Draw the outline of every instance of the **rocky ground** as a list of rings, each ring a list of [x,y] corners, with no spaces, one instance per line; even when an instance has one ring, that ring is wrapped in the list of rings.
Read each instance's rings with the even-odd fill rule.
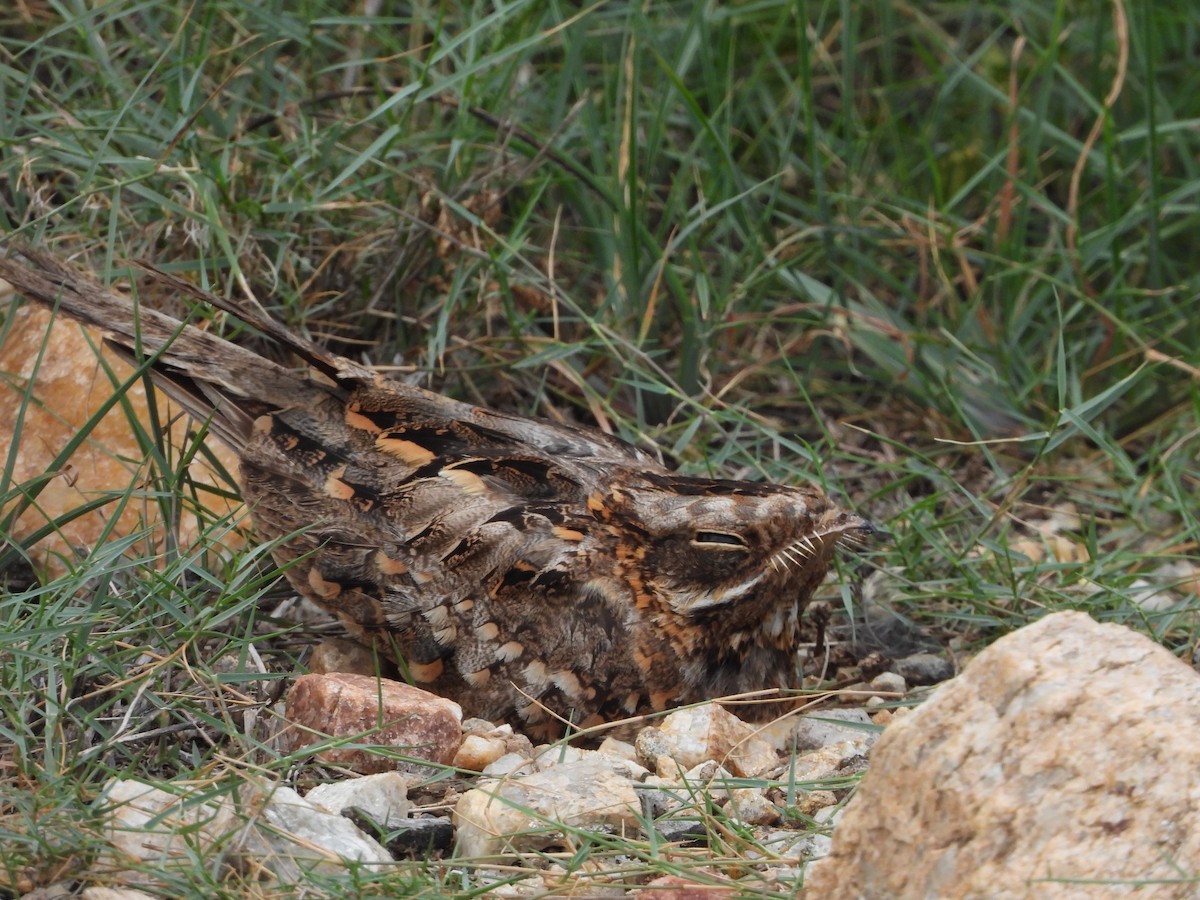
[[[118,893],[85,893],[92,900],[136,896],[138,887],[154,890],[154,871],[195,864],[196,854],[256,882],[298,886],[312,871],[354,865],[377,871],[404,859],[439,859],[494,896],[725,897],[805,891],[809,897],[1092,897],[1139,892],[1150,897],[1192,897],[1200,874],[1200,793],[1193,773],[1200,767],[1200,676],[1161,647],[1123,626],[1097,623],[1083,613],[1057,613],[997,641],[914,709],[822,709],[754,728],[715,703],[681,710],[641,729],[631,743],[608,738],[591,751],[563,744],[535,747],[507,726],[462,719],[456,704],[415,689],[355,675],[304,675],[293,688],[280,748],[311,754],[341,778],[299,790],[250,775],[222,796],[185,784],[158,787],[128,778],[110,781],[99,802],[108,808],[110,850],[93,867],[98,883],[123,886]],[[754,848],[736,868],[702,864],[722,830],[740,830]],[[363,731],[363,711],[383,699],[371,743],[395,747],[394,754],[338,742]],[[646,851],[676,862],[679,873],[653,878],[633,862]],[[907,687],[894,674],[873,687],[880,703]],[[870,769],[846,803],[856,775]]]

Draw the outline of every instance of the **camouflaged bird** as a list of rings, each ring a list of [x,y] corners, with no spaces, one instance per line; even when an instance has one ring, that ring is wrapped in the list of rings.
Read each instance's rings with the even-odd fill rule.
[[[25,295],[108,332],[110,343],[137,363],[157,354],[149,368],[155,382],[239,454],[242,491],[261,538],[280,541],[274,553],[295,590],[335,614],[350,632],[399,662],[412,682],[460,702],[467,715],[508,722],[538,738],[556,737],[567,719],[583,727],[691,702],[758,689],[796,686],[801,613],[840,543],[869,533],[869,523],[837,508],[816,488],[681,476],[625,442],[595,430],[487,410],[385,378],[300,338],[265,316],[140,263],[166,286],[230,313],[298,355],[316,372],[299,373],[166,315],[142,308],[46,255],[23,251],[27,265],[0,258],[0,275]]]

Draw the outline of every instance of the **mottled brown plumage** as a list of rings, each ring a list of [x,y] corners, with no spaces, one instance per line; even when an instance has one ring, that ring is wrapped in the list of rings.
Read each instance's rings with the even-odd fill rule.
[[[262,538],[281,541],[275,554],[295,589],[337,615],[349,630],[399,662],[413,682],[459,701],[467,712],[548,738],[561,732],[559,717],[588,725],[732,693],[796,685],[800,615],[841,540],[869,532],[866,521],[838,509],[818,489],[692,477],[672,473],[647,454],[605,433],[482,409],[390,380],[297,337],[269,318],[144,265],[166,286],[232,313],[299,355],[316,372],[300,374],[163,314],[141,308],[50,257],[25,251],[26,264],[0,258],[0,275],[24,294],[107,331],[113,344],[132,357],[160,354],[150,368],[155,381],[240,454],[243,494]]]

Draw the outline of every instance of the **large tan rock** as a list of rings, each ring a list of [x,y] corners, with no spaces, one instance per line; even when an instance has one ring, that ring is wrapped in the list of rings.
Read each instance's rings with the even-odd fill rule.
[[[54,459],[80,428],[113,394],[113,382],[96,354],[102,336],[62,317],[53,321],[48,310],[27,305],[15,310],[0,349],[0,448],[5,455],[15,441],[18,448],[13,476],[17,484],[31,481],[54,469],[53,476],[17,522],[13,534],[20,540],[106,493],[121,492],[147,478],[149,471],[126,412],[119,404],[109,411],[64,466],[54,468]],[[116,507],[113,503],[72,520],[39,543],[33,563],[55,575],[62,571],[61,558],[71,559],[93,547],[108,528]],[[117,517],[112,537],[121,537],[158,521],[159,507],[151,498],[129,502]],[[187,417],[159,394],[159,417],[171,422],[170,441],[174,448],[190,447]],[[131,412],[145,428],[150,421],[145,391],[139,382],[126,393]],[[200,457],[189,468],[196,483],[230,489]],[[200,498],[213,517],[224,516],[241,505],[204,491]],[[197,517],[186,510],[180,524],[179,540],[185,548],[194,542],[200,529]],[[128,379],[134,370],[106,350],[102,357],[120,381]],[[211,439],[209,445],[228,472],[237,473],[236,457]],[[35,377],[32,402],[27,404],[19,435],[14,433],[28,380]],[[149,542],[161,543],[161,533],[150,532]],[[237,539],[230,533],[225,542]]]
[[[873,752],[870,769],[834,830],[832,856],[810,865],[805,883],[812,898],[954,898],[1092,897],[1131,893],[1137,883],[1153,883],[1153,897],[1195,897],[1200,853],[1200,677],[1160,646],[1123,626],[1098,624],[1082,613],[1058,613],[1003,638],[975,658],[960,676],[940,687],[922,707],[890,724]]]

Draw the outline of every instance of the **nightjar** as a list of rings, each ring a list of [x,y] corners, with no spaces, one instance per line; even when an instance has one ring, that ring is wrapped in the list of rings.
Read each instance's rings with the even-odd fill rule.
[[[818,488],[683,476],[668,470],[648,454],[604,432],[484,409],[392,380],[324,350],[255,311],[140,263],[167,287],[228,312],[300,357],[308,367],[298,372],[164,314],[143,308],[48,255],[10,252],[0,263],[0,274],[24,295],[107,332],[109,341],[137,364],[149,357],[152,380],[239,454],[241,489],[259,535],[278,542],[275,556],[294,588],[337,616],[351,633],[398,662],[410,681],[458,701],[468,715],[506,722],[539,738],[553,738],[567,719],[582,727],[742,691],[797,686],[801,614],[841,542],[858,540],[873,530],[866,520],[837,508]]]

